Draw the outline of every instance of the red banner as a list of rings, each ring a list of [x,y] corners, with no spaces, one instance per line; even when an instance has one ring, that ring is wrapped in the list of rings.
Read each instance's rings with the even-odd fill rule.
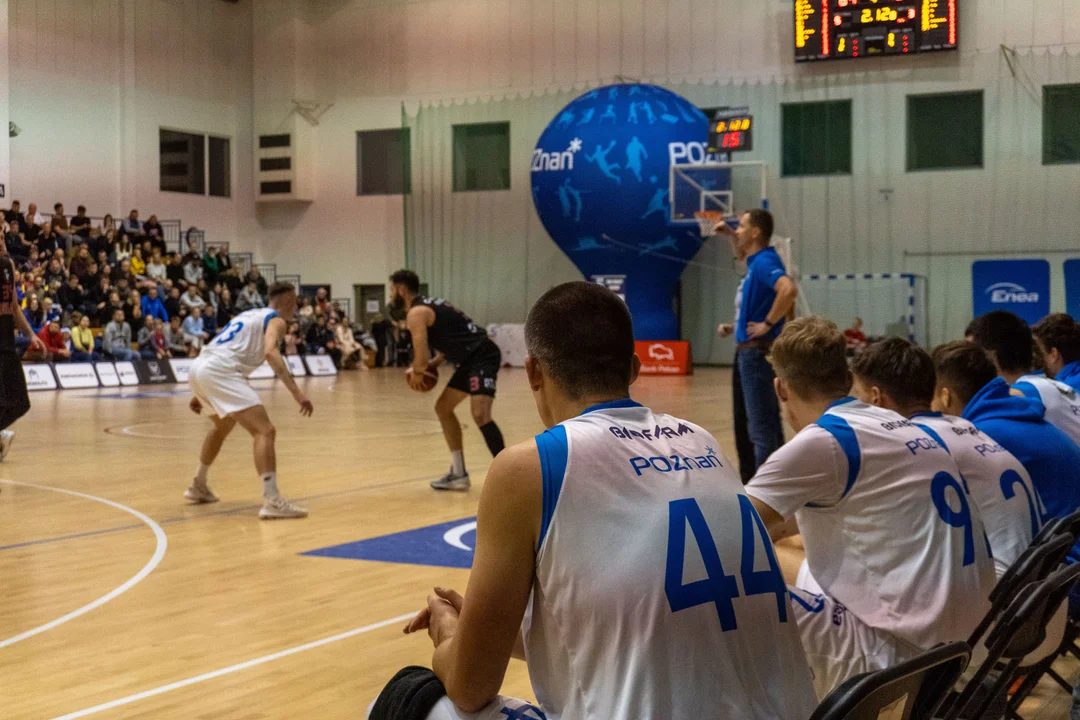
[[[689,375],[692,371],[692,367],[689,341],[636,341],[636,351],[641,361],[641,375]]]

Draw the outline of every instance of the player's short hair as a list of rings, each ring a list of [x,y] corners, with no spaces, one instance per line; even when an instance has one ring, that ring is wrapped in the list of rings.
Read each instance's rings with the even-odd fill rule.
[[[759,208],[748,210],[749,220],[749,225],[760,230],[764,241],[768,244],[771,240],[774,230],[774,220],[772,214],[767,210]]]
[[[294,286],[291,283],[283,281],[276,281],[268,287],[268,298],[271,299],[296,291]]]
[[[632,319],[624,301],[608,289],[598,284],[576,281],[558,285],[541,296],[529,311],[525,326],[525,341],[530,356],[542,366],[544,373],[573,398],[579,398],[589,394],[627,394],[632,378],[635,349]]]
[[[1009,372],[1029,372],[1032,368],[1034,347],[1031,330],[1023,319],[1012,313],[1002,310],[995,310],[973,319],[965,331],[965,336],[988,353],[1002,371]]]
[[[926,351],[903,338],[889,338],[871,344],[856,357],[851,368],[855,376],[868,383],[878,387],[901,406],[929,405],[933,398],[936,377],[932,358]]]
[[[420,287],[420,282],[419,277],[416,272],[406,269],[402,269],[393,273],[389,278],[391,283],[404,286],[410,292],[415,294],[419,293]]]
[[[805,398],[817,396],[833,397],[846,395],[850,391],[852,380],[846,357],[847,345],[845,338],[834,322],[822,317],[810,316],[799,318],[787,324],[770,349],[770,360],[776,373],[794,393]]]
[[[937,387],[946,387],[953,391],[965,405],[984,387],[997,377],[997,371],[987,353],[980,346],[964,341],[957,341],[937,346],[932,353],[932,359],[935,367]]]
[[[1033,334],[1047,350],[1057,348],[1065,364],[1080,360],[1080,327],[1072,317],[1063,313],[1054,313],[1042,319],[1031,328]]]

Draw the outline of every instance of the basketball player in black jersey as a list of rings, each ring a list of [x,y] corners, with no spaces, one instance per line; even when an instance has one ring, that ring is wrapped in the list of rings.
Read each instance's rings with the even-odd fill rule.
[[[14,341],[16,327],[30,338],[31,348],[44,351],[44,343],[34,332],[19,306],[15,285],[15,268],[4,243],[0,240],[0,462],[5,458],[10,448],[15,432],[6,429],[29,410],[30,403],[24,375]]]
[[[414,271],[402,269],[391,275],[391,306],[397,310],[407,310],[406,323],[412,337],[414,357],[408,376],[410,387],[421,389],[424,381],[423,376],[428,367],[437,367],[447,361],[458,368],[437,401],[435,409],[452,456],[450,472],[430,485],[437,490],[468,490],[470,481],[463,457],[462,430],[453,410],[470,396],[471,412],[493,457],[505,447],[502,434],[491,416],[501,355],[499,348],[468,316],[443,299],[434,299],[419,296],[419,277]]]

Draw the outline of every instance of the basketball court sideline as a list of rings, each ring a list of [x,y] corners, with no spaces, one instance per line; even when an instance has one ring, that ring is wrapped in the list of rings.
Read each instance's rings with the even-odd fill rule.
[[[432,405],[436,395],[409,392],[397,369],[301,380],[316,409],[312,419],[301,418],[289,393],[273,381],[254,382],[278,428],[279,484],[284,495],[302,501],[312,513],[307,520],[259,522],[260,487],[251,465],[250,440],[239,431],[229,438],[209,480],[222,502],[194,508],[182,500],[208,423],[187,410],[187,392],[143,393],[111,390],[34,394],[32,412],[16,426],[19,438],[0,472],[0,573],[6,588],[0,601],[0,715],[6,718],[201,718],[360,717],[389,677],[403,665],[430,663],[431,646],[425,637],[403,637],[401,628],[435,584],[465,590],[479,489],[490,457],[474,427],[466,430],[466,457],[475,485],[470,493],[435,493],[427,483],[445,471],[446,452]],[[703,369],[686,378],[642,378],[634,387],[635,398],[659,410],[692,419],[723,439],[725,454],[731,457],[729,370]],[[517,442],[542,430],[522,370],[502,372],[495,414],[509,442]],[[1044,685],[1023,716],[1045,720],[1066,716],[1068,697]],[[506,694],[532,698],[524,664],[512,662],[503,688]],[[794,548],[782,548],[787,572],[797,563]],[[1076,663],[1062,666],[1067,678],[1077,674]]]

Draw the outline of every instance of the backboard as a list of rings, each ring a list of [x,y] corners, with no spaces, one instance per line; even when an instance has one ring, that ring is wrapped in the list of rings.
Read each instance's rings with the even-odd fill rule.
[[[743,211],[759,207],[768,208],[767,187],[767,164],[761,161],[739,161],[719,162],[679,163],[670,165],[669,192],[670,222],[674,224],[696,224],[694,213],[700,211],[720,211],[727,218],[733,218]]]

